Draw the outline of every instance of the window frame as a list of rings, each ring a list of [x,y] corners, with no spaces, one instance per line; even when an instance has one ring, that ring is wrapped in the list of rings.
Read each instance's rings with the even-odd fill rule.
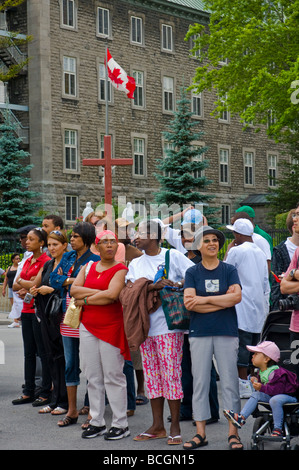
[[[147,177],[147,154],[146,156],[147,148],[147,139],[145,135],[132,134],[132,150],[133,160],[132,171],[132,175],[134,178],[143,179]],[[140,161],[138,161],[137,169],[136,168],[136,156],[139,157],[143,156],[142,157],[143,172],[141,174],[140,172],[136,173],[136,169],[137,171],[140,164]],[[135,141],[142,141],[143,143],[143,152],[135,151]]]
[[[98,76],[98,102],[101,103],[105,103],[106,101],[106,69],[104,60],[99,60],[97,64]],[[110,81],[107,76],[108,84],[108,104],[112,104],[113,102],[113,89],[112,85]],[[104,71],[104,75],[103,77],[100,70]],[[102,89],[102,83],[104,84],[104,88]],[[102,95],[102,91],[103,89],[103,98]]]
[[[72,222],[76,221],[76,217],[77,219],[79,215],[79,197],[78,195],[74,195],[69,194],[65,195],[65,221],[68,222]],[[74,218],[68,218],[68,197],[70,200],[70,215],[73,216],[73,210],[74,212],[73,203],[75,200],[75,206],[76,204],[75,210],[75,214]]]
[[[112,29],[111,18],[110,9],[102,6],[97,6],[96,9],[96,36],[102,38],[110,38],[111,40],[112,33]],[[101,27],[102,30],[100,30],[100,13],[101,11],[103,15]],[[105,23],[105,19],[104,14],[107,13],[107,25],[104,24]],[[105,31],[105,27],[107,26],[107,34]]]
[[[75,0],[60,0],[60,4],[61,18],[60,24],[61,28],[63,28],[71,30],[77,30],[77,1]],[[69,5],[72,4],[73,20],[73,25],[69,25]],[[64,22],[65,10],[66,7],[67,18],[68,17],[66,22]]]
[[[230,184],[230,148],[227,146],[218,144],[219,162],[219,185],[224,186],[229,186]],[[222,168],[226,168],[227,169],[226,174],[226,178],[225,182],[222,178],[222,174],[223,174]],[[222,161],[222,152],[226,152],[227,158],[227,162]]]
[[[244,186],[247,187],[253,187],[255,184],[255,151],[252,149],[244,149],[243,152],[244,175]],[[252,160],[250,165],[246,162],[246,158],[250,155]],[[251,173],[251,182],[247,180],[247,175],[248,171]],[[246,171],[247,168],[251,168],[251,170]]]
[[[143,70],[139,70],[135,69],[132,71],[132,75],[135,80],[136,86],[134,93],[134,98],[132,101],[132,105],[134,108],[143,109],[145,108],[145,73]],[[141,94],[142,104],[136,103],[135,100],[135,94],[137,97],[137,92],[139,97],[140,92]],[[138,80],[136,76],[139,73],[142,78],[142,84],[138,83]]]
[[[167,75],[163,75],[162,80],[162,101],[163,99],[162,105],[163,113],[172,114],[174,113],[175,109],[175,78],[171,76]],[[171,93],[172,99],[172,109],[168,108],[165,106],[166,102],[166,92],[167,94],[168,99]],[[172,90],[168,90],[165,86],[165,80],[169,78],[172,82]],[[169,98],[167,101],[169,102]]]
[[[276,188],[277,186],[278,172],[278,155],[277,153],[267,152],[267,167],[268,187],[271,188]],[[271,165],[269,160],[273,158],[275,158],[275,166]],[[270,173],[274,171],[274,175]]]
[[[140,46],[144,45],[144,29],[143,24],[144,26],[144,20],[142,16],[138,16],[133,14],[130,17],[130,43],[136,45]],[[137,23],[139,22],[140,26],[140,40],[138,41],[137,39],[133,38],[133,20],[138,20]],[[138,25],[135,29],[135,36],[137,36],[137,33]]]
[[[62,94],[64,98],[73,99],[78,99],[78,89],[79,91],[78,82],[78,62],[77,57],[65,54],[63,54],[62,59]],[[74,71],[70,69],[65,68],[65,59],[67,59],[69,63],[71,59],[73,62],[74,60]],[[66,80],[68,76],[68,85],[71,92],[72,84],[74,87],[74,93],[68,93],[66,90]],[[73,85],[71,82],[71,78],[74,77],[74,81]]]
[[[162,22],[161,25],[161,51],[168,53],[173,53],[174,51],[174,42],[173,25],[166,23]],[[170,47],[168,47],[169,45],[169,41],[170,43]],[[165,42],[165,46],[164,48],[164,44]],[[170,30],[170,35],[169,33]]]

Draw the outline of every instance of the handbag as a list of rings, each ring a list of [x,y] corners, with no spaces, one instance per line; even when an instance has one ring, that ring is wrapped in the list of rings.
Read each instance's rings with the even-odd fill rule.
[[[170,330],[180,329],[181,330],[188,330],[190,321],[190,312],[186,308],[184,304],[184,291],[180,289],[168,287],[164,287],[164,288],[160,290],[160,295],[162,306],[165,316],[168,328]],[[166,278],[168,278],[169,268],[169,262],[170,250],[167,250],[165,257]]]
[[[75,329],[79,328],[81,319],[82,307],[83,306],[76,306],[75,303],[75,299],[73,296],[70,301],[69,305],[66,311],[65,316],[63,320],[63,323],[68,326]],[[90,260],[87,264],[85,270],[85,280],[86,278],[88,273],[90,269],[90,268],[94,261]]]
[[[76,306],[75,303],[75,299],[73,296],[70,301],[69,305],[66,311],[65,316],[63,320],[63,324],[75,329],[79,328],[81,317],[82,306]]]
[[[52,293],[48,300],[48,301],[45,308],[45,314],[51,323],[52,322],[56,323],[61,321],[63,314],[62,303],[62,299],[59,294],[53,293]]]

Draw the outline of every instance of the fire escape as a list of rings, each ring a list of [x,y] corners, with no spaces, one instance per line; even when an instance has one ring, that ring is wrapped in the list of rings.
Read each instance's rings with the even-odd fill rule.
[[[6,83],[0,81],[0,115],[3,121],[7,121],[13,125],[17,137],[21,139],[24,145],[28,145],[29,141],[29,127],[24,125],[23,124],[19,116],[24,112],[28,113],[28,106],[10,103],[8,91]],[[10,38],[8,48],[7,47],[0,49],[0,71],[5,74],[11,65],[21,64],[26,59],[26,55],[18,48],[8,30],[6,18],[6,12],[0,12],[0,38],[3,37]],[[25,39],[25,35],[17,35],[16,38]],[[27,73],[26,67],[22,70]]]

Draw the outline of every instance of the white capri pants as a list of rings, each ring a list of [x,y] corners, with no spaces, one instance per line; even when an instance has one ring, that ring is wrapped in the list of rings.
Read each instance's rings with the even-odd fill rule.
[[[82,368],[88,382],[87,387],[89,399],[91,420],[89,423],[95,426],[105,426],[104,416],[105,410],[105,389],[112,412],[112,420],[111,427],[124,428],[128,427],[127,414],[127,393],[126,378],[123,372],[124,364],[124,359],[119,349],[110,344],[99,339],[92,334],[81,324],[80,327],[80,348]]]
[[[193,417],[195,421],[203,421],[208,420],[211,416],[210,412],[209,397],[211,371],[213,354],[216,360],[220,381],[222,396],[222,405],[224,409],[230,409],[239,414],[240,409],[239,386],[238,370],[237,366],[238,348],[239,341],[238,337],[222,336],[208,336],[206,337],[189,337],[191,355],[193,382],[193,398],[192,402],[193,412]]]

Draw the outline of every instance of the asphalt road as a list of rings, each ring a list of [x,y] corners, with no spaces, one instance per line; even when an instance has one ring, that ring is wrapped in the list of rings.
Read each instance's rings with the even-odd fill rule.
[[[178,462],[172,460],[177,456],[182,464],[192,464],[196,462],[202,452],[228,450],[227,437],[228,427],[226,418],[222,414],[218,423],[209,425],[206,429],[209,445],[191,452],[183,450],[182,446],[171,446],[167,445],[166,439],[161,439],[143,442],[134,442],[133,437],[148,428],[151,423],[151,405],[137,406],[134,416],[129,418],[129,425],[131,436],[117,441],[106,441],[102,436],[91,439],[81,439],[81,425],[86,417],[80,416],[77,424],[64,428],[57,427],[58,418],[50,414],[40,415],[37,409],[30,404],[20,405],[12,405],[11,401],[21,395],[23,381],[23,349],[21,329],[7,328],[7,321],[0,324],[0,396],[1,400],[0,433],[0,449],[13,451],[28,450],[98,451],[94,455],[97,461],[107,464],[125,464],[134,467],[138,462],[144,464],[170,464]],[[245,450],[251,450],[251,437],[254,418],[250,417],[245,426],[241,429],[240,434]],[[192,438],[195,433],[195,428],[190,421],[181,423],[181,432],[184,442]],[[78,407],[82,407],[86,381],[81,374],[81,384],[78,389]],[[279,443],[266,443],[265,450],[279,450]],[[111,421],[111,412],[108,404],[106,408],[107,427]],[[165,420],[167,432],[169,430],[169,424],[166,419],[169,414],[168,404],[165,408]],[[219,398],[221,407],[221,383],[218,381]],[[138,458],[134,465],[134,460],[119,460],[126,457],[128,459]],[[167,455],[170,461],[164,461]]]

